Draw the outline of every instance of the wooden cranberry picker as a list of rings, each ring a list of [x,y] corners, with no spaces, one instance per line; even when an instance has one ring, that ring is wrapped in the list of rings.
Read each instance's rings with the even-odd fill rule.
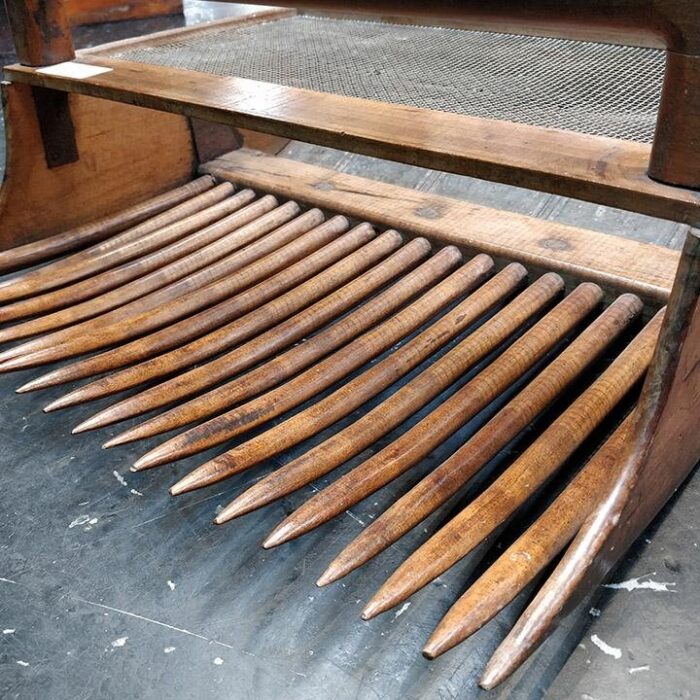
[[[370,618],[407,599],[490,537],[591,442],[572,478],[533,522],[455,603],[426,642],[424,654],[432,659],[476,632],[561,554],[561,559],[489,663],[480,683],[490,688],[514,672],[576,604],[601,582],[700,459],[700,234],[692,227],[682,252],[351,176],[277,156],[281,138],[292,138],[624,208],[698,226],[700,208],[700,21],[689,0],[590,0],[400,3],[297,2],[317,14],[276,10],[75,52],[61,2],[7,0],[19,64],[6,67],[3,94],[8,144],[7,171],[0,202],[0,372],[77,358],[28,381],[21,393],[95,376],[46,407],[54,410],[139,388],[77,426],[74,432],[97,429],[158,408],[159,413],[109,440],[108,447],[181,430],[135,462],[134,470],[149,469],[239,439],[171,486],[176,495],[223,480],[312,438],[396,385],[380,403],[250,487],[215,517],[222,524],[292,493],[357,457],[469,373],[469,381],[369,458],[308,500],[269,534],[265,548],[302,536],[415,467],[480,412],[501,398],[497,411],[462,445],[336,555],[318,583],[327,585],[372,559],[453,497],[534,420],[543,427],[527,448],[397,569],[367,604],[362,617]],[[349,10],[393,16],[371,32],[410,32],[416,41],[442,30],[455,51],[496,39],[527,54],[527,34],[557,37],[567,51],[596,51],[596,60],[617,60],[618,43],[665,48],[665,73],[654,131],[639,104],[637,125],[607,123],[604,107],[590,124],[584,110],[571,109],[575,123],[556,128],[523,104],[492,115],[471,95],[468,109],[452,95],[438,105],[382,76],[385,102],[374,100],[371,87],[346,87],[340,75],[260,77],[268,43],[310,33],[338,32],[363,42],[369,23],[343,17]],[[234,58],[245,52],[254,64],[241,76]],[[280,422],[269,422],[308,401],[314,401]],[[216,44],[229,47],[218,58],[205,53]],[[370,40],[366,51],[356,60],[373,59]],[[455,76],[456,95],[468,88]]]

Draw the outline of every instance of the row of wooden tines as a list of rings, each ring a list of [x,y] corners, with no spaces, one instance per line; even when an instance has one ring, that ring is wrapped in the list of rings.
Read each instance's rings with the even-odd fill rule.
[[[603,308],[603,291],[593,283],[582,283],[566,294],[564,281],[551,271],[533,281],[518,262],[498,269],[486,254],[467,258],[454,246],[438,248],[428,241],[328,214],[204,177],[118,214],[0,255],[0,371],[7,372],[77,358],[27,382],[17,391],[28,392],[93,377],[46,406],[48,412],[139,388],[76,426],[74,433],[97,429],[153,411],[154,415],[109,439],[107,448],[179,430],[135,462],[133,471],[150,469],[220,445],[223,452],[182,477],[170,490],[174,496],[224,480],[308,441],[308,449],[267,474],[217,513],[215,523],[224,523],[311,485],[354,458],[355,466],[319,490],[269,534],[262,546],[272,548],[317,528],[414,468],[479,414],[486,415],[458,449],[393,503],[335,557],[317,583],[330,584],[372,559],[453,498],[533,423],[538,426],[524,450],[516,450],[455,515],[424,540],[369,601],[361,614],[366,620],[406,600],[496,533],[556,477],[562,482],[527,528],[457,600],[428,639],[423,653],[432,659],[470,636],[532,582],[572,539],[608,482],[610,457],[621,451],[630,418],[606,429],[611,414],[624,413],[649,364],[664,310],[643,326],[641,300],[626,293]],[[510,671],[497,651],[481,682],[491,687]],[[597,436],[591,458],[573,468],[571,457],[585,448]],[[342,425],[322,440],[319,433],[342,421]],[[252,438],[239,437],[262,425]]]

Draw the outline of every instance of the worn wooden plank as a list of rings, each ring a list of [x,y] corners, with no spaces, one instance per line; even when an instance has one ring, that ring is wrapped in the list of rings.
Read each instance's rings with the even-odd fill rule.
[[[219,76],[104,57],[83,55],[79,62],[110,68],[109,72],[81,80],[43,74],[19,64],[5,68],[11,80],[136,104],[326,145],[341,147],[384,158],[565,195],[690,223],[700,221],[700,192],[656,183],[646,176],[651,149],[648,145],[595,136],[347,97],[233,77]]]
[[[205,171],[253,188],[259,188],[332,210],[341,210],[353,217],[363,217],[379,224],[398,228],[447,243],[457,244],[471,251],[479,251],[546,269],[556,270],[580,279],[590,279],[617,291],[632,291],[660,303],[667,298],[679,259],[678,252],[664,248],[509,212],[501,211],[453,199],[341,173],[316,166],[251,152],[242,149],[204,166]]]

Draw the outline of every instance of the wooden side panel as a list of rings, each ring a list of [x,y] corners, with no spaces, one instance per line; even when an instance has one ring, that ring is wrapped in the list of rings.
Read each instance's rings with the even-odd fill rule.
[[[192,174],[195,163],[191,134],[185,117],[74,94],[68,96],[79,158],[76,162],[48,169],[31,89],[22,84],[4,84],[3,99],[6,119],[7,159],[5,179],[0,192],[0,250],[33,241],[130,206],[187,181]]]

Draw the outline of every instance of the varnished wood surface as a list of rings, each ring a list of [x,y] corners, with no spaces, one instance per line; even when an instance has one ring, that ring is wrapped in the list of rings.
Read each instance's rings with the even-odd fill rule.
[[[544,269],[551,269],[576,279],[591,279],[614,291],[630,291],[657,302],[665,301],[671,288],[680,253],[663,247],[615,237],[576,227],[496,209],[430,193],[346,174],[327,168],[243,150],[239,150],[204,166],[203,171],[254,188],[262,188],[286,196],[298,196],[315,205],[334,210],[342,210],[355,217],[368,217],[379,223],[458,245],[470,251],[484,251],[501,259],[515,260]]]
[[[6,68],[7,77],[15,81],[122,101],[330,146],[337,146],[384,158],[580,198],[680,221],[693,222],[700,220],[700,192],[656,183],[646,175],[651,150],[647,145],[579,134],[321,93],[233,77],[225,77],[98,56],[82,56],[80,62],[112,68],[110,72],[82,80],[43,75],[30,68],[17,65]]]
[[[283,318],[294,306],[285,311],[294,294],[299,297],[299,314],[288,324],[285,320],[263,345],[273,353],[284,350],[277,358],[267,359],[265,354],[252,358],[253,363],[264,359],[264,364],[237,378],[229,385],[219,386],[204,397],[204,412],[195,417],[198,421],[211,410],[220,411],[227,408],[230,402],[249,401],[211,421],[195,427],[189,434],[184,434],[185,453],[171,452],[175,443],[166,444],[154,463],[187,455],[190,448],[202,449],[221,440],[264,423],[306,400],[321,399],[304,408],[296,415],[247,439],[232,450],[206,463],[176,484],[172,491],[177,493],[197,487],[250,468],[324,429],[356,410],[407,372],[453,337],[461,328],[460,324],[471,324],[477,315],[487,310],[501,295],[509,296],[522,281],[524,271],[520,265],[513,264],[501,271],[492,282],[481,283],[493,265],[485,255],[479,255],[436,286],[437,282],[459,263],[461,256],[453,246],[447,246],[434,253],[416,272],[406,274],[406,267],[389,267],[400,255],[419,245],[425,254],[431,249],[426,240],[417,238],[406,244],[396,232],[387,232],[376,237],[372,228],[365,224],[355,228],[355,233],[343,234],[329,245],[340,243],[344,236],[359,236],[357,243],[352,245],[343,259],[306,283],[298,278],[292,294],[271,290]],[[292,240],[288,245],[300,246],[299,271],[312,266],[308,263],[316,253],[312,251],[325,240],[317,231],[334,221],[341,221],[340,234],[350,223],[342,217],[336,217],[318,225],[324,216],[317,210],[303,211],[302,207],[291,201],[277,207],[250,224],[245,224],[231,240],[234,246],[241,246],[228,263],[216,272],[212,271],[213,281],[204,285],[208,275],[196,277],[190,282],[173,286],[170,291],[156,294],[155,299],[141,298],[131,311],[126,307],[131,324],[125,324],[112,312],[105,313],[103,319],[88,324],[84,333],[80,325],[60,331],[58,347],[47,335],[29,343],[42,354],[43,361],[59,358],[67,353],[84,353],[105,343],[122,343],[165,324],[165,328],[154,335],[160,338],[154,347],[170,339],[179,349],[178,359],[171,368],[179,368],[206,358],[207,353],[225,349],[225,343],[238,342],[247,336],[230,336],[221,344],[208,347],[209,339],[200,345],[205,355],[190,357],[187,343],[207,332],[207,323],[210,329],[232,317],[221,304],[233,304],[239,314],[246,311],[244,299],[248,297],[248,309],[261,318],[255,321],[244,321],[240,328],[249,327],[244,333],[259,334],[261,341],[265,335],[265,317],[273,324],[279,319],[264,306],[255,306],[263,288],[250,285],[270,283],[273,278],[265,279],[265,270],[273,271],[266,262],[261,266],[255,259],[277,241]],[[498,358],[477,370],[475,377],[427,416],[432,422],[428,432],[434,441],[436,430],[438,442],[446,438],[481,407],[486,408],[514,383],[519,381],[542,360],[568,335],[573,334],[596,309],[602,298],[602,291],[595,285],[588,283],[580,286],[550,314],[528,331]],[[513,437],[512,431],[524,429],[533,416],[554,400],[600,353],[641,310],[640,302],[627,295],[616,302],[563,350],[551,363],[514,398],[508,399],[499,413],[444,465],[451,465],[457,459],[465,459],[477,469],[483,460]],[[435,393],[444,390],[464,370],[503,341],[503,334],[510,336],[515,328],[540,308],[546,307],[563,288],[563,282],[555,273],[549,273],[532,284],[512,303],[514,316],[498,332],[499,314],[468,336],[460,359],[449,352],[422,373],[386,401],[386,412],[380,403],[374,420],[372,411],[361,422],[358,450],[367,449],[368,445],[403,420],[414,410],[421,410],[421,403],[433,401]],[[113,406],[117,413],[104,412],[98,424],[91,425],[92,418],[83,423],[91,428],[133,415],[133,408],[140,410],[161,406],[172,392],[158,388],[145,391],[158,401],[154,404],[140,404],[141,398],[138,394]],[[381,262],[340,295],[332,291],[335,285],[344,283],[338,278],[339,265],[344,265],[350,278],[363,270],[350,263],[352,259],[364,265],[372,265],[368,251],[374,245],[380,257],[390,253],[399,245],[401,249],[385,261]],[[346,304],[360,301],[351,288],[361,297],[382,284],[382,268],[391,274],[402,274],[402,279],[346,315],[342,315]],[[413,339],[401,344],[401,339],[473,287],[478,287],[469,293],[464,301]],[[221,522],[265,504],[285,493],[284,487],[282,492],[246,505],[242,508],[240,499],[218,513],[217,522]],[[436,508],[442,503],[441,488],[454,489],[454,474],[443,477],[444,468],[440,468],[425,480],[439,479]],[[100,388],[95,397],[103,396],[102,387],[109,393],[133,385],[131,378],[124,384],[119,379],[112,385],[115,374],[98,380]],[[289,327],[283,334],[284,343],[295,342],[301,333],[314,332],[311,338],[286,351],[273,342],[286,323]],[[358,369],[363,371],[323,399],[319,393],[331,388],[333,382]],[[270,254],[286,272],[292,270],[297,263],[274,249]],[[425,441],[417,439],[415,429],[409,429],[400,439],[411,450]],[[369,484],[355,479],[351,471],[352,498],[361,498]],[[100,355],[55,370],[69,379],[71,368],[91,365]],[[331,517],[349,506],[355,508],[354,501],[347,503],[342,495],[332,499],[334,510]],[[216,382],[226,378],[226,374],[212,374],[205,364],[199,370],[200,377]],[[625,389],[610,385],[604,399],[615,404]],[[15,357],[22,366],[23,345],[3,352],[3,357]],[[353,455],[352,451],[345,453],[341,444],[340,456],[331,458],[324,469],[333,468],[341,460]],[[277,544],[289,536],[282,527],[268,540],[267,545]],[[386,358],[366,370],[362,365],[382,351],[387,352]],[[425,515],[425,508],[434,508],[429,499],[414,508],[416,518]],[[574,516],[580,519],[593,501],[583,499]],[[132,346],[133,359],[138,359],[138,347],[148,348],[139,339],[122,347]],[[237,372],[236,368],[227,367],[229,360],[224,356],[216,359],[224,372]],[[644,367],[634,367],[624,383],[628,386]],[[305,289],[310,292],[315,289],[323,298],[308,307],[313,295],[307,297]],[[133,374],[133,381],[147,379],[151,369],[142,377],[137,365]],[[423,289],[429,289],[421,298],[397,310]],[[291,490],[308,483],[308,475],[303,474],[304,478],[290,485]],[[374,553],[373,547],[365,545],[361,547],[363,559]],[[104,354],[117,359],[123,348],[118,347]],[[309,248],[304,248],[304,241],[315,236],[319,240]],[[331,322],[325,329],[311,325],[317,315],[320,324]],[[562,536],[554,538],[552,548],[561,547]],[[235,351],[243,356],[250,354],[244,345]],[[493,683],[494,675],[488,672],[483,683]],[[366,538],[376,532],[376,526],[366,528]],[[483,449],[471,450],[470,445],[478,440]],[[272,385],[293,376],[292,380],[276,388]],[[318,497],[308,503],[312,510],[319,505]],[[236,327],[236,320],[222,336],[222,340]],[[165,365],[163,370],[158,368],[159,359],[152,367],[157,371],[172,371]],[[234,272],[231,281],[217,275]],[[534,307],[524,301],[527,295],[533,296]],[[174,324],[178,332],[169,334],[169,324]],[[219,296],[207,301],[208,290]],[[370,605],[367,615],[376,612],[376,597],[373,609]],[[375,462],[385,464],[381,451]],[[465,399],[472,408],[465,409],[460,403]],[[429,557],[437,565],[444,557]],[[146,245],[142,256],[145,260],[150,254]],[[267,369],[274,366],[278,368],[268,377]],[[412,468],[415,460],[411,459],[403,466]],[[80,255],[87,260],[90,256],[89,249]],[[322,577],[321,583],[328,583],[332,577]],[[526,571],[524,579],[516,581],[519,585],[528,580]],[[356,248],[363,241],[368,241],[365,248]],[[389,247],[380,248],[381,241],[386,241]],[[465,450],[476,453],[465,457]],[[196,257],[199,252],[191,251],[189,255]],[[348,480],[340,477],[339,486]],[[378,420],[386,415],[388,423]],[[283,470],[280,475],[289,474],[291,470]],[[448,413],[444,414],[443,407],[450,407]],[[279,227],[269,233],[269,226]],[[578,429],[579,423],[574,421],[573,428]],[[130,407],[126,413],[121,413],[124,407]],[[472,338],[476,345],[469,349]],[[313,364],[305,370],[305,362]],[[376,523],[383,524],[384,515]],[[409,560],[411,568],[415,562],[413,558]],[[570,417],[567,429],[572,429]],[[153,466],[145,461],[142,466]],[[125,371],[131,376],[132,368]],[[80,388],[76,396],[80,400]],[[116,443],[125,441],[117,438]],[[393,347],[399,341],[400,347]]]

